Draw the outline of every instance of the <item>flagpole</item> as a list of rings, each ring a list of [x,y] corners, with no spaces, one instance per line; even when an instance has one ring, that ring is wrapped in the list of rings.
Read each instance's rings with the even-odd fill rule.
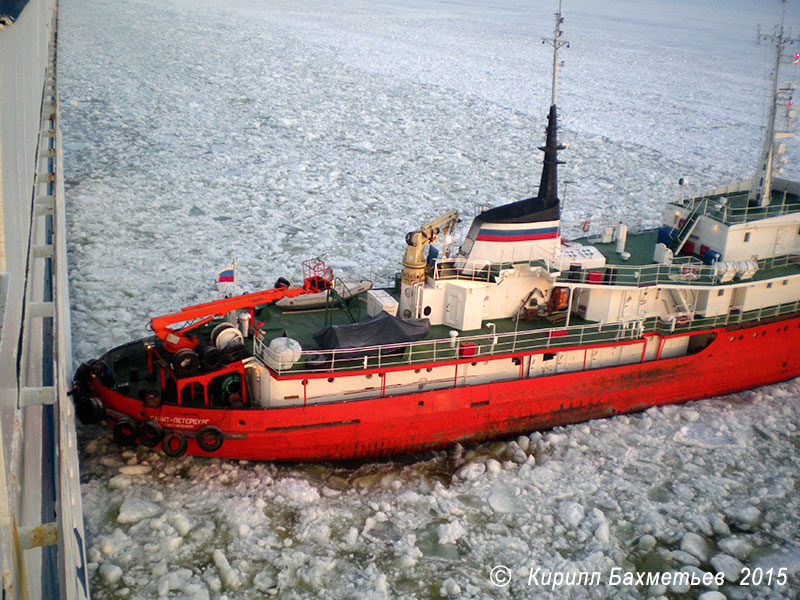
[[[236,294],[236,257],[234,257],[233,262],[233,295],[235,298]]]

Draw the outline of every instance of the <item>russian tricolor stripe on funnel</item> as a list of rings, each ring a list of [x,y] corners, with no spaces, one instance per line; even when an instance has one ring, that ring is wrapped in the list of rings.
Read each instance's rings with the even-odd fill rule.
[[[477,236],[476,241],[500,242],[510,242],[531,241],[549,239],[553,239],[559,237],[559,226],[533,228],[505,229],[498,229],[496,225],[489,227],[481,228]]]

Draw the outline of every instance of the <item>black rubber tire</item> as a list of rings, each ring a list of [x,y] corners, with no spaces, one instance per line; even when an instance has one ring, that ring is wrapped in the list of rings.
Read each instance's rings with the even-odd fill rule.
[[[94,424],[99,423],[105,417],[105,413],[103,403],[98,397],[94,396],[81,395],[75,399],[76,415],[81,422],[85,424]]]
[[[211,344],[202,349],[200,356],[201,364],[202,368],[209,371],[218,369],[225,364],[225,357],[221,351]]]
[[[137,427],[135,422],[131,419],[127,417],[122,417],[113,425],[113,436],[115,441],[119,444],[125,446],[131,446],[136,444],[137,436]]]
[[[164,435],[161,444],[162,451],[168,456],[173,457],[178,457],[183,455],[186,451],[188,444],[185,435],[179,431],[167,431]]]
[[[181,349],[176,352],[172,359],[172,368],[178,378],[190,376],[198,372],[200,368],[200,359],[195,351],[187,349]]]
[[[274,287],[275,288],[288,288],[292,285],[291,284],[289,280],[283,277],[279,277],[276,281]]]
[[[73,378],[72,387],[75,394],[79,392],[85,395],[88,394],[89,386],[89,379],[91,371],[91,363],[84,362],[77,369]]]
[[[204,426],[197,434],[196,441],[199,447],[204,451],[210,453],[217,451],[221,447],[224,438],[221,430],[214,426]]]
[[[156,422],[152,420],[147,420],[139,425],[139,443],[144,446],[152,448],[161,443],[163,436],[163,428]]]

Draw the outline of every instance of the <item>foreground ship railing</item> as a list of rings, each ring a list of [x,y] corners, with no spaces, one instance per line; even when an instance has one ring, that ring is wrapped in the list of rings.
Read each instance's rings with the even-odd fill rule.
[[[0,147],[0,171],[9,176],[0,181],[0,227],[4,226],[6,237],[0,241],[0,310],[4,311],[0,333],[0,519],[0,566],[2,570],[2,597],[6,599],[43,598],[76,599],[89,597],[77,455],[77,444],[69,382],[71,367],[70,317],[67,278],[63,173],[56,74],[57,8],[55,0],[30,0],[13,23],[6,22],[0,33],[0,114],[17,116],[5,122]]]
[[[485,360],[490,357],[561,348],[641,341],[647,333],[662,335],[691,332],[749,323],[800,313],[800,300],[793,302],[745,311],[739,306],[722,315],[706,316],[700,313],[678,313],[664,317],[599,324],[590,324],[460,337],[336,350],[304,350],[297,361],[291,364],[282,363],[282,357],[270,351],[261,333],[254,334],[254,351],[278,373],[290,374],[349,371],[419,365],[468,359]]]

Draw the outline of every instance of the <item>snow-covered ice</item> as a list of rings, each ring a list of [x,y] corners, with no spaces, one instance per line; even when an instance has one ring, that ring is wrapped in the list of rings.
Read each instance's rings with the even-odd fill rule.
[[[536,187],[549,90],[550,56],[539,40],[551,34],[555,2],[442,2],[235,0],[68,1],[60,6],[59,57],[68,212],[69,253],[75,361],[83,361],[141,334],[149,316],[213,298],[212,276],[235,256],[244,290],[267,288],[279,275],[298,280],[301,260],[321,255],[344,276],[367,276],[385,285],[399,268],[405,233],[444,210],[456,207],[468,220],[483,207],[525,197]],[[119,448],[102,427],[81,427],[82,487],[93,598],[579,598],[794,598],[800,586],[798,463],[800,452],[800,382],[795,380],[763,389],[505,440],[374,462],[282,465],[192,458],[168,459],[157,450]],[[655,226],[663,203],[678,194],[677,179],[685,176],[696,189],[751,176],[758,150],[770,50],[754,44],[756,22],[769,29],[780,7],[749,0],[690,3],[574,0],[565,4],[567,51],[558,95],[566,161],[562,171],[565,237],[576,235],[581,220]],[[614,567],[633,572],[725,572],[730,578],[718,590],[665,585],[607,587],[608,575]],[[548,587],[528,585],[531,568],[547,572],[603,572],[601,586]],[[743,588],[731,583],[738,567],[787,569],[788,584]],[[791,140],[786,176],[800,179],[800,144]],[[510,568],[510,584],[495,588],[488,575],[498,564]],[[800,32],[800,5],[788,5],[787,23]]]

